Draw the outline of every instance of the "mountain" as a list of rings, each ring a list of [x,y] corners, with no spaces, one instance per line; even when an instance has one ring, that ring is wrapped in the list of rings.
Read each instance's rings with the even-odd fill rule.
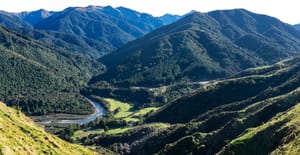
[[[50,12],[46,10],[42,9],[41,9],[39,10],[38,10],[30,12],[25,12],[17,13],[16,15],[18,16],[24,21],[28,23],[33,26],[42,20],[47,18],[56,13],[51,11]]]
[[[4,26],[11,29],[16,29],[25,27],[27,28],[31,28],[32,26],[24,21],[19,17],[12,13],[4,12],[5,11],[0,11],[0,25]]]
[[[1,62],[0,67],[1,71],[0,76],[0,81],[1,85],[0,96],[1,101],[5,101],[8,105],[21,107],[26,114],[33,115],[42,115],[52,113],[67,113],[88,114],[93,112],[93,107],[80,94],[79,89],[85,86],[88,80],[95,74],[103,72],[104,68],[100,63],[81,56],[71,54],[68,52],[56,47],[46,45],[36,41],[36,40],[26,37],[2,27],[0,27],[0,51],[1,55],[0,60]]]
[[[29,12],[11,13],[0,11],[0,24],[10,29],[12,29],[24,35],[28,35],[47,44],[49,44],[61,47],[73,52],[79,54],[93,58],[98,58],[113,51],[117,48],[126,43],[154,30],[155,29],[169,23],[173,22],[179,18],[179,16],[173,15],[168,15],[161,17],[154,17],[148,14],[136,12],[136,11],[123,7],[113,8],[109,6],[105,7],[95,6],[90,6],[86,7],[71,7],[59,12],[48,11],[43,9]]]
[[[85,37],[93,39],[100,41],[103,48],[101,52],[110,52],[131,40],[135,39],[142,36],[147,33],[163,25],[162,21],[148,14],[141,13],[122,7],[117,8],[113,8],[109,6],[106,7],[90,6],[88,7],[82,7],[68,8],[60,12],[58,12],[46,19],[41,21],[35,25],[35,29],[42,30],[48,30],[61,32],[70,34],[74,34]]]
[[[296,24],[296,25],[293,26],[297,28],[300,29],[300,24]]]
[[[45,10],[36,10],[38,11],[16,13],[0,12],[0,25],[4,26],[10,29],[29,37],[33,38],[42,42],[50,46],[57,46],[65,49],[74,53],[78,54],[92,58],[97,58],[102,56],[107,53],[104,51],[110,51],[112,47],[107,48],[102,46],[102,43],[96,40],[85,37],[82,37],[75,34],[69,34],[61,32],[48,31],[40,30],[34,30],[33,26],[40,21],[54,14],[56,12],[49,12]]]
[[[92,79],[89,83],[95,83],[102,80],[108,81],[116,85],[127,86],[155,86],[171,84],[180,81],[197,81],[214,79],[228,76],[238,72],[246,68],[269,64],[273,63],[282,59],[299,53],[300,49],[300,31],[296,30],[293,26],[283,23],[277,19],[269,16],[257,14],[241,9],[234,10],[214,11],[206,14],[198,13],[193,13],[172,24],[163,27],[156,30],[141,38],[131,42],[123,46],[114,52],[99,59],[107,68],[107,72]]]
[[[164,15],[159,17],[160,20],[163,21],[163,24],[166,25],[173,23],[175,21],[180,20],[178,19],[182,18],[182,16],[169,14],[164,14]]]
[[[106,54],[107,54],[107,51],[110,51],[112,47],[107,47],[103,46],[102,42],[86,37],[79,36],[75,34],[71,34],[60,32],[52,31],[40,30],[36,30],[24,28],[20,28],[16,30],[14,30],[23,35],[32,38],[50,46],[55,46],[59,47],[76,54],[88,57],[93,59],[101,57]]]
[[[29,154],[33,155],[42,154],[60,154],[69,155],[80,154],[91,155],[96,153],[89,150],[79,145],[71,144],[45,132],[42,128],[37,126],[34,122],[19,111],[8,107],[0,101],[0,131],[1,129],[0,136],[1,136],[0,143],[0,154]]]
[[[111,148],[118,146],[124,146],[122,151],[119,147],[119,152],[124,152],[129,150],[128,154],[227,154],[286,154],[287,152],[297,154],[300,148],[295,144],[299,143],[299,129],[300,103],[300,56],[296,56],[279,62],[273,65],[248,69],[239,73],[234,77],[227,79],[210,81],[201,85],[198,91],[181,98],[164,106],[159,110],[150,115],[145,121],[146,123],[159,122],[170,123],[171,125],[167,127],[158,129],[142,128],[128,131],[118,135],[104,136],[97,134],[91,135],[81,140],[85,144],[90,144],[99,145]]]

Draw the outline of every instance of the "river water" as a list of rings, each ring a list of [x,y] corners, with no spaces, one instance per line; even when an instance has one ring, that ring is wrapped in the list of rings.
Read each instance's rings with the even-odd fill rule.
[[[94,113],[86,117],[86,118],[74,120],[49,120],[41,122],[37,122],[40,124],[47,124],[54,123],[71,124],[78,124],[83,125],[81,124],[86,124],[93,121],[102,116],[106,116],[107,114],[107,109],[104,107],[99,103],[95,101],[89,100],[91,99],[86,98],[86,100],[90,102],[93,106],[95,110],[95,112]]]

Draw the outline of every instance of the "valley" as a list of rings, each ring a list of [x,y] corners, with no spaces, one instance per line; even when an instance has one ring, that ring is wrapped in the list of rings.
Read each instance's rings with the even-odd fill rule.
[[[163,155],[202,154],[209,155],[220,154],[298,154],[300,150],[299,144],[300,88],[300,26],[287,24],[276,18],[242,9],[218,10],[205,13],[193,11],[181,16],[168,14],[155,16],[123,7],[91,6],[85,7],[69,7],[59,11],[49,11],[42,9],[37,11],[13,13],[0,10],[0,101],[0,142],[0,154],[100,154],[145,155],[159,154]]]

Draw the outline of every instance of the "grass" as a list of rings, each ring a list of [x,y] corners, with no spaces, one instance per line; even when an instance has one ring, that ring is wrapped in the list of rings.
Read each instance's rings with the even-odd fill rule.
[[[118,119],[122,119],[126,121],[127,122],[137,122],[141,121],[141,117],[142,118],[149,113],[153,112],[159,109],[158,107],[149,107],[141,109],[134,111],[132,108],[134,107],[128,103],[118,101],[114,99],[109,98],[105,98],[103,99],[107,102],[109,111],[110,111],[113,113],[113,117]]]
[[[133,106],[128,103],[122,102],[119,101],[111,98],[103,98],[104,101],[106,101],[107,105],[109,111],[113,114],[112,117],[116,119],[124,120],[128,123],[139,122],[143,119],[144,116],[159,109],[160,108],[154,107],[149,107],[137,110],[132,110]],[[110,128],[106,131],[103,129],[90,130],[86,131],[82,130],[75,131],[72,137],[73,141],[87,136],[91,134],[107,134],[105,135],[119,134],[123,133],[131,129],[133,129],[137,127],[130,127],[126,126],[124,127],[114,128]],[[157,128],[164,128],[168,126],[168,124],[160,123],[153,123],[148,126],[151,126]]]
[[[126,127],[114,128],[107,130],[109,131],[104,131],[104,129],[91,130],[87,131],[80,130],[76,131],[72,137],[72,139],[76,140],[87,136],[91,134],[104,134],[108,135],[119,134],[126,132],[132,129],[134,129],[139,127],[141,126],[137,126],[133,127]],[[170,126],[170,124],[166,123],[149,123],[151,124],[147,124],[147,126],[157,128],[155,129],[160,129],[165,128]]]
[[[143,116],[149,113],[149,112],[153,112],[159,109],[160,108],[154,107],[147,107],[149,108],[144,108],[139,110],[135,112],[134,112],[132,116]]]
[[[160,129],[165,128],[170,126],[170,124],[166,123],[151,123],[148,125],[157,129]]]
[[[141,122],[145,115],[146,115],[159,109],[158,107],[149,107],[137,110],[133,110],[132,108],[133,106],[128,103],[118,101],[114,99],[108,98],[103,98],[104,101],[106,101],[108,109],[113,115],[112,117],[116,119],[124,120],[128,123],[134,123]],[[140,126],[131,127],[125,126],[126,127],[113,128],[109,128],[108,132],[103,130],[105,129],[87,130],[89,131],[79,130],[73,133],[72,139],[76,140],[87,136],[91,134],[107,134],[105,135],[119,134],[123,133],[131,129],[133,129]],[[148,125],[150,126],[158,129],[168,127],[169,125],[170,124],[160,123],[152,123]]]
[[[104,98],[104,100],[108,103],[108,107],[109,111],[110,111],[114,113],[113,117],[116,118],[123,118],[128,116],[132,114],[132,112],[130,112],[130,110],[132,107],[133,106],[127,103],[121,102],[114,99],[108,98]]]
[[[91,134],[104,134],[108,135],[117,134],[123,133],[133,128],[131,127],[123,127],[121,128],[116,128],[110,129],[107,131],[106,131],[103,129],[90,130],[88,131],[79,130],[75,132],[74,133],[72,137],[72,139],[76,140],[81,138],[84,137],[85,137]]]
[[[300,125],[299,127],[300,121],[300,104],[298,104],[286,112],[279,113],[279,114],[274,117],[269,121],[268,122],[254,128],[248,128],[245,132],[235,139],[230,142],[229,147],[232,150],[239,152],[244,150],[240,148],[247,148],[254,147],[251,145],[257,145],[252,143],[256,142],[259,143],[257,140],[258,136],[261,138],[264,133],[267,134],[267,130],[271,130],[272,127],[274,127],[282,122],[287,122],[281,126],[276,129],[276,130],[271,132],[271,134],[283,132],[285,128],[286,129],[290,129],[289,132],[285,132],[285,133],[284,137],[288,137],[289,140],[285,141],[287,142],[281,141],[282,142],[279,146],[279,147],[274,150],[273,150],[272,154],[297,154],[300,150],[300,148],[298,144],[300,144],[300,140],[299,136],[300,132]],[[264,137],[269,139],[272,135],[264,135]],[[263,141],[264,139],[260,139],[260,141]]]
[[[84,155],[95,154],[95,153],[81,146],[68,143],[50,134],[45,132],[42,128],[37,126],[34,122],[19,111],[8,107],[2,103],[0,103],[0,150],[1,154],[29,154],[33,155],[40,154],[54,154],[75,155],[86,154]]]

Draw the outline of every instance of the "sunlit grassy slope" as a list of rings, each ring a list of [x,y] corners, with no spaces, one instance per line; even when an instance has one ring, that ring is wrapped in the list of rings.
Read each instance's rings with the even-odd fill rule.
[[[33,155],[41,154],[66,155],[90,155],[95,153],[81,146],[68,143],[56,137],[45,132],[42,128],[37,126],[33,121],[17,110],[8,107],[4,104],[0,102],[0,155],[4,154],[5,155],[14,155],[12,154],[24,155],[28,154]]]
[[[256,153],[267,154],[269,151],[272,154],[299,154],[300,150],[300,144],[299,146],[300,140],[299,136],[300,134],[300,126],[299,128],[300,120],[300,106],[298,103],[295,107],[291,108],[288,112],[284,112],[279,114],[269,121],[259,126],[254,128],[250,128],[238,137],[230,142],[221,152],[225,154],[231,153],[238,154],[251,154]],[[279,147],[273,148],[274,144],[279,141],[280,142]],[[265,147],[258,147],[263,146]]]

